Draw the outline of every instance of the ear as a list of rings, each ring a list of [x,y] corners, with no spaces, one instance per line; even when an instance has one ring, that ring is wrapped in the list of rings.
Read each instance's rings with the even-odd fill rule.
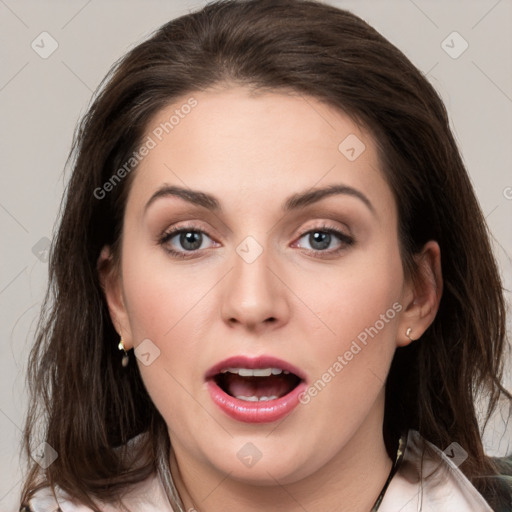
[[[428,241],[420,253],[414,256],[416,267],[415,273],[407,282],[405,286],[403,309],[400,321],[397,346],[405,346],[421,337],[433,321],[437,313],[443,290],[440,247],[436,241]]]
[[[123,343],[127,351],[133,347],[132,337],[128,314],[126,309],[124,300],[121,273],[114,260],[111,248],[108,246],[104,246],[97,261],[97,269],[101,286],[103,290],[107,303],[112,322],[119,335],[123,338]]]

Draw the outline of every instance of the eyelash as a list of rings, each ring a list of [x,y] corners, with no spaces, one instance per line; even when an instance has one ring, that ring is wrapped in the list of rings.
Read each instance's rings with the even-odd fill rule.
[[[342,251],[348,246],[352,246],[355,242],[354,238],[331,226],[323,224],[322,226],[311,228],[303,232],[298,236],[297,240],[299,240],[309,233],[320,232],[334,235],[340,240],[340,246],[333,250],[324,250],[304,249],[309,253],[313,253],[316,257],[320,258],[337,254]],[[201,233],[213,240],[205,231],[194,225],[189,225],[176,228],[172,228],[164,232],[159,239],[159,244],[163,246],[178,234],[190,232]],[[195,256],[200,250],[188,251],[183,252],[172,249],[167,246],[165,249],[171,256],[181,259],[187,259]]]

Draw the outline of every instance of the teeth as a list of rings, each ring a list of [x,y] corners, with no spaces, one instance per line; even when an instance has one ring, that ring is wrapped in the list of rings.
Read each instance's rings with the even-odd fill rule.
[[[243,377],[267,377],[271,375],[289,374],[288,371],[277,368],[247,369],[249,368],[227,368],[222,370],[221,369],[221,373],[230,373],[237,374]]]
[[[244,377],[256,376],[255,372],[257,371],[255,370],[243,368],[239,368],[241,369],[238,369],[238,375]]]
[[[246,396],[238,395],[234,398],[240,399],[239,400],[255,402],[258,401],[266,401],[273,400],[279,398],[275,395],[269,396],[256,397],[258,396]]]
[[[272,374],[272,370],[271,368],[268,368],[264,369],[254,369],[253,371],[253,375],[257,377],[266,377],[271,375]]]

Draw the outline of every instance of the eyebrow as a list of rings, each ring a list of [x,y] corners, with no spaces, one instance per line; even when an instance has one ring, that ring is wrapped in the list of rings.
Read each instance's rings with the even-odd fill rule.
[[[294,194],[287,198],[282,207],[283,211],[287,212],[303,208],[319,201],[324,198],[334,195],[346,195],[359,198],[375,216],[376,212],[370,200],[360,191],[352,187],[340,184],[317,189],[312,189],[302,192]],[[218,199],[214,196],[207,193],[173,185],[164,185],[153,194],[146,204],[144,210],[146,211],[152,203],[161,198],[170,197],[178,197],[192,204],[203,207],[214,212],[221,212],[222,208]]]

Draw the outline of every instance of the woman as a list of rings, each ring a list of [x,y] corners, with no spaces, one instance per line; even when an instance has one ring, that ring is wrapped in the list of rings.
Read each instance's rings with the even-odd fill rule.
[[[33,395],[25,430],[26,453],[34,459],[22,493],[24,510],[187,510],[388,511],[431,510],[483,511],[511,509],[511,487],[506,460],[493,460],[484,454],[474,403],[479,396],[488,403],[488,418],[500,400],[512,399],[500,382],[506,341],[504,302],[499,274],[491,250],[485,223],[448,124],[447,112],[435,91],[404,55],[358,17],[333,7],[309,1],[220,1],[169,23],[129,53],[111,71],[75,136],[72,175],[51,257],[49,293],[28,373]],[[34,443],[38,414],[45,418],[44,443]]]

